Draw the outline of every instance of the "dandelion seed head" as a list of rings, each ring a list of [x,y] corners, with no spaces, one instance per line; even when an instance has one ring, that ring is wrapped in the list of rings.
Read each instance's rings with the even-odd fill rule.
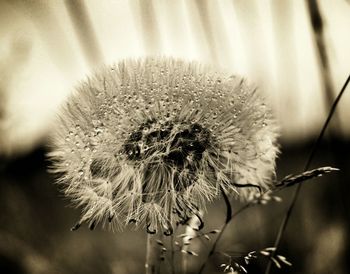
[[[240,188],[236,185],[254,184],[265,190],[270,187],[278,151],[276,144],[277,128],[270,111],[254,89],[239,77],[216,73],[198,64],[169,58],[147,58],[139,60],[127,60],[102,70],[81,84],[61,110],[56,128],[52,134],[52,151],[49,155],[53,161],[53,171],[61,173],[59,182],[63,184],[65,193],[79,206],[83,207],[81,222],[106,223],[112,219],[113,223],[126,225],[130,222],[146,226],[150,231],[171,229],[173,222],[185,220],[220,194],[220,189],[233,193],[243,200],[256,193],[257,189],[253,187]]]

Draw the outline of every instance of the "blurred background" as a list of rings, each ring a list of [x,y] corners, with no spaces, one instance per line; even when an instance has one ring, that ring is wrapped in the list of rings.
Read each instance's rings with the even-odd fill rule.
[[[49,162],[45,159],[47,139],[56,110],[81,80],[104,64],[111,64],[125,58],[151,55],[179,57],[188,60],[196,60],[222,70],[243,76],[258,86],[272,108],[281,128],[281,154],[276,165],[279,179],[288,174],[302,172],[314,142],[333,102],[350,72],[350,2],[346,0],[218,0],[179,0],[175,1],[157,0],[86,0],[45,1],[1,0],[0,5],[0,273],[143,273],[146,240],[144,231],[128,231],[112,233],[99,227],[93,232],[84,227],[75,232],[68,231],[79,217],[79,210],[73,209],[54,183],[55,179],[47,170]],[[350,226],[349,172],[350,161],[350,90],[347,90],[341,100],[311,167],[332,166],[340,168],[339,172],[305,183],[282,242],[280,252],[293,263],[293,267],[273,268],[272,273],[350,273],[350,241],[348,233]],[[290,201],[293,188],[279,193],[284,201],[250,209],[233,221],[218,246],[218,250],[233,253],[247,252],[272,246],[281,221]],[[225,206],[221,200],[211,204],[204,218],[207,230],[219,227],[225,220]],[[206,257],[211,242],[203,243],[197,241],[192,246],[200,255],[190,259],[189,273],[194,273]],[[226,263],[225,258],[216,254],[208,263],[205,273],[223,273],[220,263]],[[262,273],[267,261],[259,260],[248,268],[249,273]],[[234,210],[242,206],[235,201]]]

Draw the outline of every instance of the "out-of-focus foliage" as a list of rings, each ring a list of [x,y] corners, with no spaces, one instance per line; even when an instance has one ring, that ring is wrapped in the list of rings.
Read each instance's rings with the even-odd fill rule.
[[[132,1],[92,0],[85,1],[0,1],[0,69],[1,73],[0,88],[0,153],[9,154],[29,149],[46,135],[57,107],[76,84],[89,71],[93,71],[102,64],[111,64],[123,58],[150,55],[164,55],[199,61],[225,69],[229,72],[247,77],[249,81],[257,83],[271,103],[282,126],[282,139],[298,141],[314,135],[324,119],[329,102],[323,92],[322,69],[306,2],[302,1],[272,1],[268,0],[234,1],[227,0],[217,1]],[[323,18],[323,35],[327,51],[333,91],[338,91],[348,73],[350,37],[348,33],[350,4],[343,0],[320,1],[320,11]],[[345,95],[338,109],[339,118],[335,130],[339,136],[350,136],[350,127],[348,122],[350,93]]]

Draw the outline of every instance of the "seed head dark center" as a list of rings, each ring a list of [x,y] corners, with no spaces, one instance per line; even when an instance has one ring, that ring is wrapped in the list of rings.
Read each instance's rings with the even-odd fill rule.
[[[210,132],[197,123],[191,124],[187,126],[181,125],[180,127],[168,122],[168,123],[158,126],[155,120],[148,120],[135,131],[131,133],[124,145],[123,151],[127,156],[128,160],[135,161],[139,161],[147,159],[151,157],[159,157],[161,161],[165,164],[175,168],[180,172],[186,168],[193,172],[193,171],[197,170],[199,163],[203,156],[203,152],[208,148],[210,141]]]

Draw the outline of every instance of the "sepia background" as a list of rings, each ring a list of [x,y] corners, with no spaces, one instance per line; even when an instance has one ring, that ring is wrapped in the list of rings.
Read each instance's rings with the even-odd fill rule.
[[[0,5],[0,273],[143,273],[146,240],[144,231],[109,232],[98,227],[93,232],[84,227],[74,233],[69,230],[78,218],[79,210],[73,209],[54,183],[55,177],[47,173],[47,139],[57,109],[80,81],[103,65],[113,63],[125,58],[153,55],[178,57],[187,60],[195,60],[246,78],[257,85],[273,110],[281,128],[281,154],[277,162],[277,175],[279,179],[289,174],[302,172],[312,147],[333,102],[350,72],[350,2],[346,0],[175,0],[128,0],[61,0],[1,0]],[[305,183],[281,244],[280,252],[293,263],[293,267],[273,268],[272,273],[350,273],[350,241],[348,233],[350,226],[350,170],[350,90],[346,90],[339,104],[311,167],[332,166],[340,168],[339,172]],[[247,252],[272,246],[280,223],[291,199],[293,188],[279,193],[284,201],[250,209],[233,221],[217,249],[227,252]],[[225,220],[225,206],[221,200],[210,205],[204,219],[207,231],[219,227]],[[194,274],[205,258],[212,240],[206,243],[194,242],[193,247],[200,255],[190,259],[189,272]],[[222,273],[223,269],[218,266],[226,260],[216,254],[208,264],[205,273]],[[267,261],[259,260],[248,269],[250,273],[263,273]],[[234,201],[234,211],[242,206]]]

